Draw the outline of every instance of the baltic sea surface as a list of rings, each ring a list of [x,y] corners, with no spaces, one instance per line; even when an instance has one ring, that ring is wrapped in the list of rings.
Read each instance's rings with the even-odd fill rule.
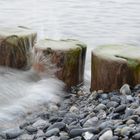
[[[71,38],[78,39],[86,43],[90,47],[94,47],[99,44],[110,43],[122,43],[140,44],[140,15],[139,17],[140,9],[140,0],[11,0],[0,0],[0,26],[17,26],[17,25],[30,27],[38,31],[39,38],[52,38],[56,39],[63,38]]]

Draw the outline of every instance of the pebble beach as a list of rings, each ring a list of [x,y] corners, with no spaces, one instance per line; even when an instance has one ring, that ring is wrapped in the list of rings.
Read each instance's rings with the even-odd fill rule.
[[[56,104],[54,103],[49,103],[45,111],[41,111],[37,113],[33,114],[17,127],[5,131],[0,134],[0,139],[5,140],[9,139],[18,140],[139,140],[140,138],[140,106],[139,108],[140,102],[140,85],[135,86],[134,88],[130,88],[126,83],[119,91],[115,91],[107,93],[105,93],[101,90],[90,93],[85,91],[83,87],[73,88],[72,92],[63,96],[63,101]]]

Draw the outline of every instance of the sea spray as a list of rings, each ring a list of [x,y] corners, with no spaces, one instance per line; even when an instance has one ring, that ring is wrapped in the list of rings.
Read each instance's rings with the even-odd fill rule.
[[[39,110],[42,106],[46,107],[46,105],[52,102],[59,102],[60,100],[60,95],[64,94],[63,88],[64,84],[62,82],[57,79],[46,75],[44,78],[40,78],[40,76],[32,69],[28,71],[21,71],[8,68],[0,67],[0,131],[5,128],[13,127],[17,126],[19,121],[20,121],[28,115],[26,114],[30,114],[33,112]]]

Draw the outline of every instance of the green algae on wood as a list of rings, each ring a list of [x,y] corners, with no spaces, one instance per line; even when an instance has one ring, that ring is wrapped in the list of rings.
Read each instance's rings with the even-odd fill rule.
[[[135,46],[123,45],[103,45],[94,49],[92,53],[92,59],[91,74],[92,72],[91,79],[91,91],[101,89],[105,91],[110,91],[118,89],[125,83],[127,83],[133,86],[139,83],[140,83],[140,48]]]
[[[35,43],[37,35],[36,32],[35,32],[30,29],[23,27],[17,27],[13,28],[1,28],[0,31],[0,65],[14,68],[21,69],[28,69],[31,64],[31,52],[32,48]]]
[[[86,45],[83,43],[77,40],[68,39],[66,40],[58,40],[44,39],[46,40],[42,40],[37,43],[34,48],[34,55],[37,57],[40,52],[47,58],[48,56],[51,57],[51,63],[55,65],[57,69],[56,73],[55,71],[55,76],[66,83],[66,88],[69,89],[73,86],[75,86],[82,83],[84,78],[84,71],[86,52]],[[45,64],[39,64],[40,63],[42,62],[37,62],[38,64],[33,64],[33,67],[38,71],[42,70],[43,66],[40,65],[43,65],[45,66]],[[45,70],[47,74],[48,69],[44,67],[44,72]]]

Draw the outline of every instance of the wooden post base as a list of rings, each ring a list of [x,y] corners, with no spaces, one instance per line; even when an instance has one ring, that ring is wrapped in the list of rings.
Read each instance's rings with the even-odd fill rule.
[[[107,92],[118,89],[124,84],[126,83],[132,86],[136,85],[136,84],[140,83],[140,49],[139,47],[123,45],[108,45],[104,46],[100,46],[94,49],[92,53],[92,57],[91,76],[91,91],[96,90],[102,90]]]
[[[36,32],[34,32],[31,30],[27,28],[22,27],[19,27],[15,28],[4,28],[0,29],[0,65],[1,65],[14,68],[23,69],[29,67],[31,64],[30,59],[31,61],[31,50],[33,46],[35,43],[37,35]]]
[[[49,74],[54,72],[56,77],[61,80],[65,82],[63,83],[66,83],[67,90],[68,89],[72,86],[75,86],[83,82],[84,71],[86,52],[86,45],[76,40],[72,40],[68,39],[69,40],[62,40],[58,41],[54,40],[46,39],[44,40],[42,40],[37,43],[34,48],[34,59],[33,68],[39,73],[44,73]]]

